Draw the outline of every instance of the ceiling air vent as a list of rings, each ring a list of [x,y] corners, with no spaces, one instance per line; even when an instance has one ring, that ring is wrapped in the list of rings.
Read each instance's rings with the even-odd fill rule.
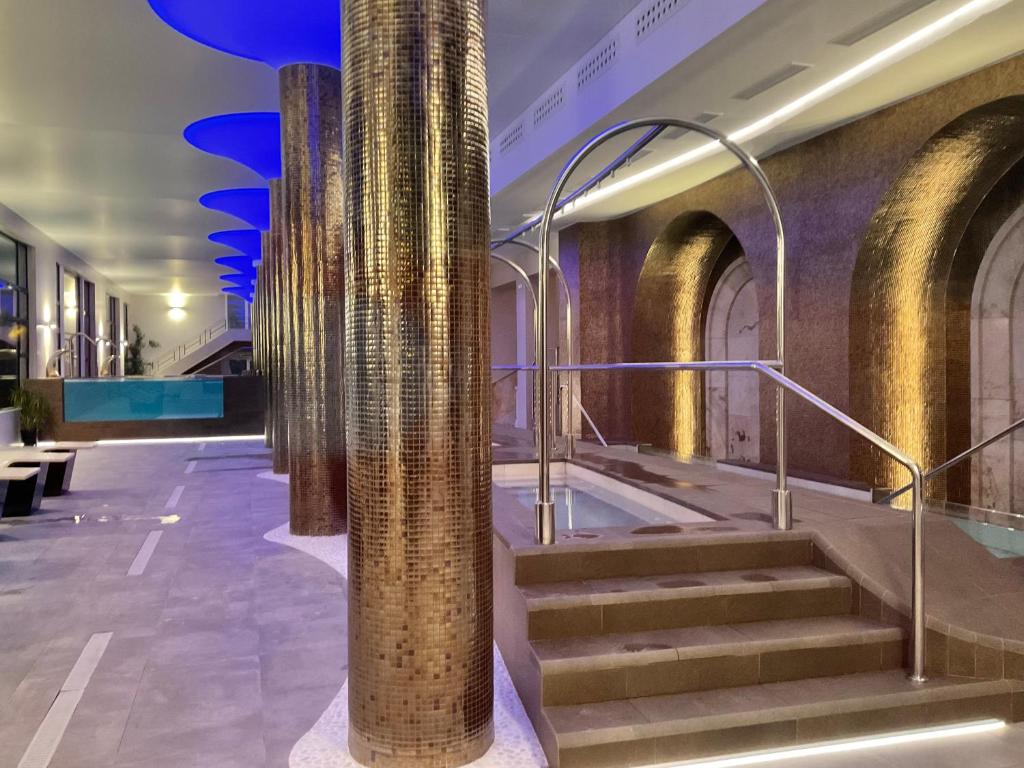
[[[635,15],[635,35],[637,40],[642,39],[655,29],[668,18],[690,2],[690,0],[650,0]]]
[[[534,127],[538,126],[560,107],[564,101],[564,88],[560,85],[558,88],[541,101],[533,111],[533,123]]]
[[[676,140],[691,133],[689,129],[678,127],[671,127],[660,133],[660,138],[670,140]],[[693,122],[705,125],[709,123],[713,120],[721,116],[721,113],[711,112],[703,112],[690,119]]]
[[[764,78],[745,89],[737,93],[732,97],[741,100],[750,100],[806,70],[810,68],[810,64],[791,63]]]
[[[520,120],[503,134],[499,141],[499,149],[501,154],[504,154],[511,150],[523,138],[524,132],[524,122]]]
[[[578,89],[582,88],[609,68],[615,62],[617,53],[617,41],[613,39],[589,57],[577,70],[577,85]]]
[[[846,46],[851,46],[891,25],[923,7],[932,3],[935,0],[906,0],[888,11],[878,15],[850,30],[841,36],[829,41],[834,44]]]

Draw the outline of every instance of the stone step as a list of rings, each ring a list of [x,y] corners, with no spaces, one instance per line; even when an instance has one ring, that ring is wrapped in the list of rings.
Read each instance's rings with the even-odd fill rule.
[[[593,704],[545,707],[539,733],[553,767],[562,768],[621,768],[814,743],[822,741],[991,718],[1014,722],[1024,717],[1024,684],[1018,681],[974,681],[961,678],[941,678],[922,684],[911,683],[902,670],[794,681],[682,694],[627,699]]]
[[[735,570],[542,584],[520,588],[526,603],[529,641],[690,627],[825,616],[850,613],[852,604],[852,585],[848,578],[812,566],[803,565],[784,567],[764,567],[753,570]]]
[[[729,533],[713,532],[679,535],[637,536],[631,539],[580,541],[552,546],[537,546],[517,549],[515,563],[515,583],[519,586],[556,582],[639,576],[666,575],[730,569],[750,569],[811,564],[813,543],[806,532],[783,531]]]
[[[853,615],[727,625],[694,627],[592,637],[537,641],[531,644],[540,667],[543,705],[560,706],[706,690],[901,668],[903,664],[905,633],[899,628],[886,626]]]

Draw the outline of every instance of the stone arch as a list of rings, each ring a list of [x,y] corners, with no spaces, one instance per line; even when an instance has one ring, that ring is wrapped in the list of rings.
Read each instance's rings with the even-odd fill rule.
[[[705,321],[711,287],[724,266],[743,253],[740,245],[731,229],[715,215],[706,211],[682,213],[673,219],[652,244],[645,259],[637,284],[633,333],[634,358],[638,361],[684,361],[705,359]],[[694,372],[644,372],[632,376],[634,427],[637,440],[684,457],[706,454],[707,444],[704,411],[704,376]]]
[[[760,458],[760,437],[759,378],[756,373],[715,371],[705,374],[705,426],[708,443],[708,455],[715,459],[758,463]],[[740,253],[725,266],[711,293],[705,324],[705,350],[709,359],[719,360],[759,359],[760,325],[756,286],[748,259]]]
[[[903,450],[926,469],[940,464],[970,437],[962,428],[948,429],[949,423],[969,413],[969,387],[964,375],[968,362],[969,312],[962,311],[963,285],[972,284],[978,263],[960,256],[970,224],[991,192],[1024,155],[1024,96],[1014,96],[989,103],[965,113],[940,130],[910,159],[883,198],[868,227],[856,262],[850,306],[850,382],[852,415]],[[854,474],[880,488],[900,487],[907,479],[905,471],[881,453],[857,441],[852,450]],[[929,485],[929,496],[945,497],[945,476]]]

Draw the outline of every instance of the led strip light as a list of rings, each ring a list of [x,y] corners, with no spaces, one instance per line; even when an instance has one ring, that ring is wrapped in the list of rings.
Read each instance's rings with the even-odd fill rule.
[[[95,442],[99,445],[153,445],[183,443],[201,443],[238,442],[264,440],[264,434],[256,434],[252,435],[236,435],[193,437],[159,438],[113,439],[101,439]],[[40,442],[41,446],[46,444]]]
[[[923,48],[928,44],[969,24],[984,15],[1008,3],[1011,0],[972,0],[903,38],[776,110],[729,134],[729,140],[739,143],[755,138],[803,111],[818,104],[842,89],[848,87],[904,57]],[[708,141],[693,149],[614,183],[592,190],[569,207],[577,210],[709,156],[721,150],[718,142]]]
[[[815,756],[830,755],[860,751],[873,748],[909,744],[991,732],[1006,728],[1006,723],[1000,720],[990,719],[959,724],[902,731],[874,736],[833,741],[780,750],[756,752],[714,759],[660,764],[650,768],[740,768],[744,766],[760,765]]]

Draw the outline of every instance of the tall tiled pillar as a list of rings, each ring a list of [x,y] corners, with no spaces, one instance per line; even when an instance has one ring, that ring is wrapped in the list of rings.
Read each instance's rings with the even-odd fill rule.
[[[280,69],[285,238],[287,251],[288,290],[293,346],[291,354],[291,393],[287,402],[289,431],[290,531],[297,535],[333,535],[345,532],[347,515],[343,377],[344,269],[342,218],[341,125],[341,74],[337,69],[323,65],[295,64]]]
[[[261,236],[261,260],[257,270],[257,277],[252,308],[253,347],[255,368],[262,378],[264,386],[264,401],[265,405],[264,416],[265,442],[266,447],[271,448],[273,444],[273,420],[272,379],[269,364],[271,351],[268,336],[269,311],[268,280],[271,238],[269,232],[263,232]]]
[[[490,382],[489,369],[488,146],[482,0],[344,0],[343,17],[346,297],[346,395],[349,461],[349,747],[355,759],[372,766],[457,766],[483,755],[493,739]]]
[[[288,473],[288,433],[287,406],[289,362],[291,358],[291,315],[287,309],[288,289],[288,275],[284,265],[287,253],[283,230],[282,183],[280,179],[273,179],[269,181],[271,221],[269,254],[271,259],[270,282],[270,305],[273,318],[271,359],[273,418],[273,448],[272,452],[273,472],[283,474]]]

